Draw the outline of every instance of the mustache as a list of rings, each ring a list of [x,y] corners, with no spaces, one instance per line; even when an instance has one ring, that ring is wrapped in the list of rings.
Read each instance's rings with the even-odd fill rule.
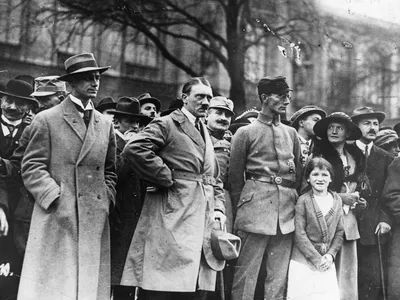
[[[223,120],[217,120],[216,123],[223,125],[229,125],[229,121]]]
[[[371,133],[376,134],[376,131],[373,129],[371,129],[371,131],[370,129],[368,133]]]
[[[209,106],[208,104],[202,104],[201,107],[202,109],[207,110]]]

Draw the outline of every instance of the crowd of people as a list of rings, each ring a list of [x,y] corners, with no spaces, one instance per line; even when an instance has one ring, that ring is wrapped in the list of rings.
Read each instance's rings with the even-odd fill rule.
[[[12,79],[1,89],[0,172],[0,299],[37,300],[102,300],[115,299],[171,300],[180,299],[225,300],[278,299],[371,300],[400,299],[400,231],[398,227],[400,215],[400,168],[398,127],[381,126],[387,114],[365,106],[355,107],[351,113],[335,112],[329,114],[315,105],[306,105],[286,118],[292,90],[283,76],[260,78],[257,87],[261,110],[251,109],[235,116],[233,101],[223,96],[214,96],[210,82],[203,77],[191,78],[183,85],[181,96],[172,101],[167,110],[161,112],[161,101],[148,92],[138,96],[107,97],[95,103],[102,76],[111,66],[99,67],[92,53],[81,53],[65,60],[65,74],[39,77],[30,84],[23,76]]]

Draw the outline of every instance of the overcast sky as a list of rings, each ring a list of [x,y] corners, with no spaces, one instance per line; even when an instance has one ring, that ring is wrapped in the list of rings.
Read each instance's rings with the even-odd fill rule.
[[[351,16],[354,15],[372,17],[378,19],[400,24],[400,0],[317,0],[321,6],[327,9],[336,11],[338,14]]]

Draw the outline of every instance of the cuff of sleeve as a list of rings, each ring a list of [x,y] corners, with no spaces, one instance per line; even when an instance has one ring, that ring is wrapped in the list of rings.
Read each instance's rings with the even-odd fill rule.
[[[40,205],[46,212],[50,212],[51,211],[50,207],[60,196],[60,188],[56,189],[58,190],[51,191],[45,196],[43,198],[39,203]]]

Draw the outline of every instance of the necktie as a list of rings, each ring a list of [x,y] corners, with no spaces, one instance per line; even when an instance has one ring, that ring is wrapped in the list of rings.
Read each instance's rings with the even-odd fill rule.
[[[364,155],[365,153],[365,161],[367,161],[368,155],[368,145],[366,145]]]
[[[199,132],[203,139],[204,139],[204,137],[202,132],[202,128],[200,122],[201,121],[197,118],[195,122],[195,127]]]
[[[87,127],[88,127],[90,120],[91,114],[91,110],[85,110],[80,106],[75,104],[76,107],[79,112],[83,113],[83,119],[86,126]]]

